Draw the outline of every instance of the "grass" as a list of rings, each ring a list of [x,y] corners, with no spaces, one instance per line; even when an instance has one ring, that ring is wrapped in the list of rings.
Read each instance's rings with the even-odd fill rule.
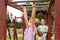
[[[19,33],[23,34],[23,29],[16,29],[17,33],[19,34]]]
[[[18,40],[22,40],[22,37],[18,37]],[[8,36],[7,35],[6,40],[10,40]],[[12,38],[13,40],[13,37]],[[36,40],[37,40],[37,39],[36,38]]]
[[[18,37],[18,40],[22,40],[22,37]],[[8,36],[7,35],[6,40],[10,40]],[[35,39],[38,40],[38,38]],[[54,40],[54,38],[51,39]],[[12,38],[13,40],[13,37]]]
[[[19,34],[21,33],[22,35],[23,31],[22,29],[16,29],[18,35]],[[11,34],[12,33],[14,32],[14,28],[9,28]],[[7,37],[6,35],[6,40],[10,40],[8,35]],[[22,36],[21,38],[19,35],[18,40],[22,40]],[[13,35],[12,37],[11,35],[11,39],[14,39]]]
[[[18,35],[20,32],[22,35],[23,31],[22,29],[21,29],[16,29]],[[12,33],[14,29],[13,28],[9,28],[11,33]],[[22,40],[22,36],[21,38],[19,35],[18,40]],[[6,38],[6,40],[10,40],[8,35]],[[53,36],[51,40],[54,40],[54,38]],[[13,35],[11,38],[13,39]],[[38,38],[35,39],[38,40]]]
[[[18,33],[23,33],[23,29],[16,29],[17,33],[20,34]],[[14,29],[15,28],[9,28],[10,32],[13,33]]]
[[[6,38],[6,40],[10,40],[8,35]],[[22,37],[18,37],[18,40],[22,40]],[[13,35],[11,38],[13,39]]]

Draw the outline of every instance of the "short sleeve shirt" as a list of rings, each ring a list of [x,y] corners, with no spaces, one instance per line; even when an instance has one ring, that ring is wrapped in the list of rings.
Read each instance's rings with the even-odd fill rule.
[[[39,25],[38,28],[40,31],[45,31],[49,28],[45,25]],[[48,33],[43,33],[42,37],[44,37],[45,38],[47,34]]]

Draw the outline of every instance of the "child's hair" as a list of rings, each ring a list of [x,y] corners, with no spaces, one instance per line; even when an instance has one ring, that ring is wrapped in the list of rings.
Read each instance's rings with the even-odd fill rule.
[[[45,19],[41,19],[40,21],[45,21]]]
[[[45,19],[41,19],[40,21],[40,25],[41,25],[41,21],[44,21],[46,26],[47,24]]]

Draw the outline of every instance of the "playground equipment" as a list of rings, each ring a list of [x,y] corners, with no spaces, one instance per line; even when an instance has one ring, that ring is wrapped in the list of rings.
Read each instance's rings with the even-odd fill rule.
[[[0,40],[6,40],[6,34],[7,26],[6,21],[7,23],[6,19],[7,7],[7,5],[9,5],[19,10],[23,11],[22,7],[21,6],[21,5],[16,4],[19,3],[23,3],[24,2],[26,3],[29,2],[27,3],[32,2],[42,2],[43,3],[45,1],[43,0],[37,0],[39,1],[35,0],[27,0],[17,1],[5,0],[0,0],[0,6],[1,4],[0,9],[0,27],[1,25],[0,29],[0,33],[1,31],[0,36]],[[50,0],[50,3],[48,0],[49,4],[47,5],[49,5],[47,10],[42,9],[44,10],[39,10],[42,11],[47,15],[48,19],[48,26],[49,28],[48,33],[47,40],[51,40],[51,34],[52,28],[52,24],[51,11],[52,3],[55,1],[55,16],[54,14],[55,20],[55,40],[60,40],[60,35],[59,37],[60,33],[59,31],[60,29],[60,10],[59,12],[60,8],[60,7],[59,3],[60,5],[60,0],[54,0]],[[26,6],[31,6],[27,4]],[[39,12],[38,10],[37,12]],[[42,5],[43,5],[44,4],[42,4]],[[38,4],[38,6],[39,6],[39,5]],[[3,8],[2,9],[2,7],[3,7]],[[3,11],[2,12],[2,10],[3,10]],[[31,10],[30,9],[30,11],[31,11]],[[25,25],[25,24],[24,23],[24,25]],[[25,27],[24,26],[24,28],[25,28]]]
[[[20,19],[22,17],[16,17],[15,15],[14,24],[14,40],[18,40],[16,28],[16,19],[19,18]]]
[[[10,40],[11,40],[11,33],[10,32],[9,25],[7,25],[8,35]],[[8,24],[8,23],[7,22],[7,24]]]
[[[16,3],[19,2],[19,3],[24,2],[38,2],[47,1],[49,0],[13,0],[11,1]]]
[[[2,2],[1,4],[4,4],[3,2],[5,2],[5,4],[6,4],[5,7],[6,7],[6,5],[9,5],[20,10],[22,10],[23,12],[22,7],[20,7],[20,5],[18,5],[16,3],[20,3],[20,2],[43,2],[44,0],[42,1],[42,0],[39,0],[37,1],[37,0],[30,0],[30,1],[27,0],[25,1],[23,0],[23,1],[11,2],[10,0],[7,1],[7,0],[5,1],[3,0],[3,1],[1,1]],[[4,20],[5,19],[5,21],[3,20],[3,23],[5,22],[4,26],[1,25],[4,29],[2,32],[4,32],[4,33],[2,34],[1,32],[2,35],[0,36],[3,37],[3,40],[6,40],[6,29],[4,28],[4,26],[6,27],[6,12],[4,16],[5,16]],[[41,7],[39,6],[38,8],[42,8],[44,10],[44,7],[41,6]],[[49,32],[50,32],[50,34],[49,35],[51,34],[51,30]],[[51,25],[51,23],[50,24],[48,23],[49,25]],[[27,5],[27,6],[30,6],[30,5]],[[39,11],[42,11],[42,10],[39,10]],[[4,37],[3,37],[3,34],[4,34]],[[50,38],[51,36],[48,36]],[[47,11],[48,9],[46,11],[48,13]],[[2,40],[2,38],[0,38]],[[51,27],[49,26],[51,28]],[[4,7],[4,6],[3,6]],[[46,8],[46,7],[45,7]],[[49,7],[50,8],[50,7]],[[6,9],[6,8],[5,8]],[[31,11],[31,10],[30,10]],[[50,17],[50,16],[49,16]],[[50,19],[51,20],[51,19]],[[16,28],[16,27],[15,27]],[[1,29],[2,30],[2,29]],[[5,31],[5,32],[4,31]],[[16,31],[15,31],[16,32]]]
[[[9,27],[9,26],[13,26],[14,30],[14,32],[12,36],[13,36],[13,40],[18,40],[16,28],[16,19],[19,18],[20,19],[22,17],[16,17],[15,15],[15,17],[12,22],[13,23],[8,24],[7,22],[7,27],[9,38],[11,40],[12,40],[11,33]]]

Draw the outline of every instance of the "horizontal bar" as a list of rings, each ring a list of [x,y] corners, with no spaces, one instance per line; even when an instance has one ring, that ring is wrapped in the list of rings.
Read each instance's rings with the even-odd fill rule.
[[[47,0],[12,0],[14,3],[14,1],[17,2],[15,1],[22,2],[36,2],[45,1],[49,1]]]
[[[16,1],[12,0],[11,3],[17,3],[28,2],[41,2],[50,1],[48,0],[14,0]]]
[[[23,6],[33,6],[30,4],[18,4],[16,5]],[[48,4],[36,4],[36,6],[46,5],[50,5]]]
[[[36,8],[47,7],[49,6],[47,5],[45,6],[36,6]],[[26,6],[31,8],[33,7],[31,6]]]
[[[26,5],[27,6],[31,6],[31,4],[27,2],[28,3],[23,2],[25,3],[13,3],[15,2],[11,3],[10,2],[7,4],[16,4],[22,6]],[[45,2],[41,3],[36,3],[36,5],[49,5],[49,3],[48,2]]]
[[[48,7],[41,6],[37,6],[36,9],[36,11],[41,11],[48,10]],[[32,11],[32,7],[27,7],[27,11]]]

